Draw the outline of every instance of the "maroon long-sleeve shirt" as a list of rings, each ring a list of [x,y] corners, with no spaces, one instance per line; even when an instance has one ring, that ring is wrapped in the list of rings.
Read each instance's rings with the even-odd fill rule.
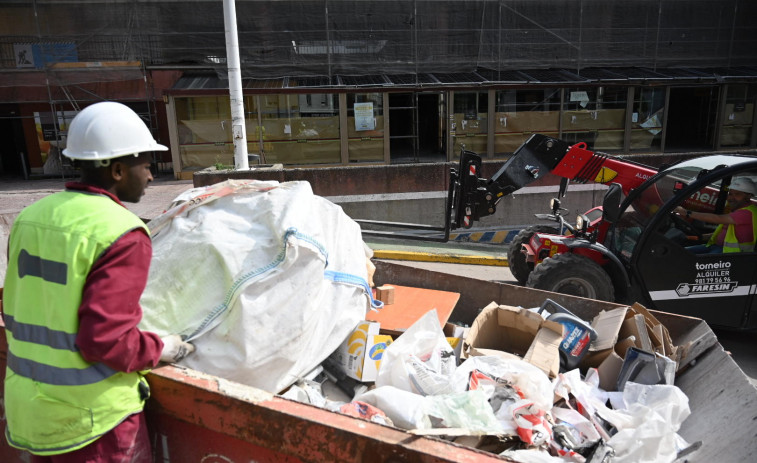
[[[140,330],[137,326],[143,316],[139,300],[146,285],[152,253],[151,240],[144,230],[139,229],[127,233],[116,241],[96,262],[88,275],[83,291],[83,297],[78,312],[80,322],[76,342],[81,354],[87,361],[103,363],[118,371],[130,372],[152,368],[158,363],[164,345],[157,334]],[[113,194],[94,186],[76,182],[66,183],[66,189],[91,192],[107,196],[120,205],[124,206]]]

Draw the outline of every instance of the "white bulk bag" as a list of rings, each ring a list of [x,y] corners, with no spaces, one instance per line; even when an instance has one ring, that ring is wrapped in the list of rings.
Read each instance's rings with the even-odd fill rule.
[[[339,346],[374,303],[367,280],[365,247],[358,224],[349,218],[340,207],[313,193],[308,182],[227,181],[209,187],[190,190],[177,199],[179,204],[148,224],[153,235],[153,257],[147,287],[141,299],[144,315],[140,328],[163,335],[180,334],[196,346],[196,352],[183,360],[181,365],[276,393],[281,391],[318,365]]]

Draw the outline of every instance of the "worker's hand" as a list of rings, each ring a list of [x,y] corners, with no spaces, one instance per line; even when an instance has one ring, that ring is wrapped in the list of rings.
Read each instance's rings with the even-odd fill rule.
[[[194,351],[195,349],[194,345],[183,341],[179,335],[169,335],[162,338],[164,345],[160,359],[161,362],[174,363],[179,361]]]
[[[680,216],[684,216],[686,215],[686,211],[683,207],[679,206],[674,209],[674,213],[678,214]]]

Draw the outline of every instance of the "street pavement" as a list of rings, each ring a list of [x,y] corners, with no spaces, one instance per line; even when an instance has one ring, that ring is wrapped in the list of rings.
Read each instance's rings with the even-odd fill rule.
[[[15,215],[22,209],[41,198],[55,192],[63,190],[66,182],[77,180],[74,178],[46,178],[29,180],[17,179],[0,179],[0,214]],[[149,220],[154,218],[164,212],[173,199],[183,192],[193,187],[192,180],[174,180],[173,177],[164,176],[155,178],[148,187],[139,203],[125,203],[125,206],[141,218]]]
[[[459,264],[472,264],[490,266],[506,266],[506,258],[507,246],[502,244],[458,243],[437,243],[422,241],[366,237],[366,242],[375,252],[377,258],[426,262],[439,262]],[[72,178],[47,178],[31,180],[0,179],[0,216],[5,216],[8,223],[25,207],[50,194],[64,189],[66,182],[76,180]],[[192,180],[175,180],[171,177],[164,176],[156,178],[148,187],[142,199],[137,203],[125,203],[126,207],[144,220],[151,220],[163,213],[177,196],[193,187]]]

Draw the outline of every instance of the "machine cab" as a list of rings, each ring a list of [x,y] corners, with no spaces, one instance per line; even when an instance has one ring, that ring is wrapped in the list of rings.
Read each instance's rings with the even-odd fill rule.
[[[635,296],[643,303],[658,310],[702,318],[712,325],[739,329],[757,327],[757,299],[754,294],[757,281],[757,251],[696,254],[694,246],[706,244],[718,225],[690,219],[674,212],[678,205],[689,211],[718,214],[732,213],[727,200],[729,186],[736,177],[748,177],[757,182],[757,157],[714,155],[685,161],[663,171],[632,192],[622,203],[617,221],[608,234],[605,244],[620,258],[628,270]]]

